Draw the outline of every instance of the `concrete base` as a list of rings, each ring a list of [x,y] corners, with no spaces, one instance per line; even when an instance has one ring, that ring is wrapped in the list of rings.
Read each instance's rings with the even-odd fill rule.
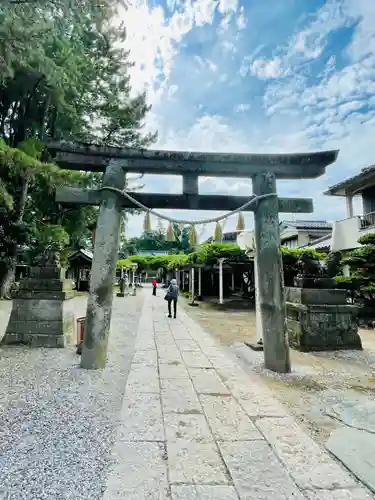
[[[260,352],[264,350],[263,343],[261,342],[253,343],[249,343],[245,342],[244,344],[248,347],[255,351]]]
[[[118,297],[125,297],[125,293],[121,292],[117,292],[116,295]]]
[[[76,341],[75,315],[67,308],[67,300],[75,296],[68,288],[72,282],[60,278],[61,270],[56,268],[41,270],[42,279],[36,278],[38,269],[34,268],[30,279],[22,280],[13,300],[12,309],[5,334],[2,340],[2,345],[24,344],[34,347],[41,347],[62,348],[68,345],[74,345]]]

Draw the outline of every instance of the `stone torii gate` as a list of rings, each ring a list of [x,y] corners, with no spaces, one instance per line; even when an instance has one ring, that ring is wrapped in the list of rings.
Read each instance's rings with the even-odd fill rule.
[[[58,165],[65,169],[104,172],[102,190],[93,190],[59,187],[56,192],[56,201],[62,204],[101,205],[97,226],[81,363],[81,367],[88,369],[98,369],[106,366],[107,348],[113,296],[112,284],[115,273],[119,242],[119,233],[122,209],[133,207],[133,203],[117,190],[124,190],[126,174],[132,173],[181,175],[183,179],[183,194],[132,193],[133,198],[149,208],[232,211],[246,203],[251,197],[212,195],[203,195],[198,192],[198,176],[252,178],[254,196],[276,193],[276,179],[312,179],[323,175],[327,166],[336,160],[338,151],[330,151],[301,154],[228,154],[146,150],[63,143],[49,143],[48,148]],[[246,209],[255,212],[255,234],[256,246],[259,250],[257,262],[259,281],[258,293],[261,311],[265,368],[285,374],[291,370],[290,357],[285,325],[285,303],[284,299],[278,212],[291,213],[313,213],[313,200],[303,198],[282,198],[271,196],[258,200]]]

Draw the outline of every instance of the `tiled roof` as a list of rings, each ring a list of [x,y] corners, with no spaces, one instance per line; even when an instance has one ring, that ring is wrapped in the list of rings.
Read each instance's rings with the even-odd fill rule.
[[[332,233],[331,233],[317,239],[311,243],[300,248],[313,248],[317,250],[327,248],[331,248],[332,242]]]
[[[328,230],[332,228],[332,224],[327,222],[328,221],[314,221],[308,220],[306,221],[299,220],[295,221],[281,221],[280,224],[292,227],[298,229],[326,229]]]
[[[328,195],[335,195],[342,196],[344,195],[347,190],[350,194],[352,192],[355,194],[360,193],[364,186],[368,184],[369,181],[373,183],[373,179],[375,171],[375,165],[371,165],[362,169],[359,173],[349,178],[334,185],[329,187],[323,194]]]

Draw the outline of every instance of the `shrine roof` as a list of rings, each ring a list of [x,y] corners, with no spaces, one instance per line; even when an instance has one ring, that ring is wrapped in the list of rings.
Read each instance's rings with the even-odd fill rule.
[[[123,167],[125,171],[152,174],[182,175],[186,174],[229,177],[249,177],[261,172],[272,172],[279,178],[290,179],[315,178],[324,174],[326,167],[336,161],[338,154],[337,150],[304,153],[282,154],[215,153],[209,152],[175,151],[110,147],[91,144],[60,142],[51,142],[47,144],[47,149],[54,158],[57,164],[63,168],[74,170],[82,170],[103,172],[111,159],[123,161]]]
[[[81,249],[75,251],[70,254],[68,258],[70,262],[71,261],[74,260],[79,257],[83,257],[86,260],[90,262],[92,262],[93,258],[93,252],[90,251],[86,249],[81,248]]]

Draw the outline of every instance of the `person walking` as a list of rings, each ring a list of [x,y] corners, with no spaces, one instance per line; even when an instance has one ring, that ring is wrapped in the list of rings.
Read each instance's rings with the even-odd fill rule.
[[[166,296],[165,295],[165,300],[167,300],[168,304],[168,318],[172,318],[172,313],[171,309],[172,303],[173,301],[173,317],[176,318],[177,307],[177,303],[179,291],[176,279],[172,279],[168,288]]]
[[[156,296],[157,283],[156,279],[153,279],[152,283],[153,289],[153,295]]]

